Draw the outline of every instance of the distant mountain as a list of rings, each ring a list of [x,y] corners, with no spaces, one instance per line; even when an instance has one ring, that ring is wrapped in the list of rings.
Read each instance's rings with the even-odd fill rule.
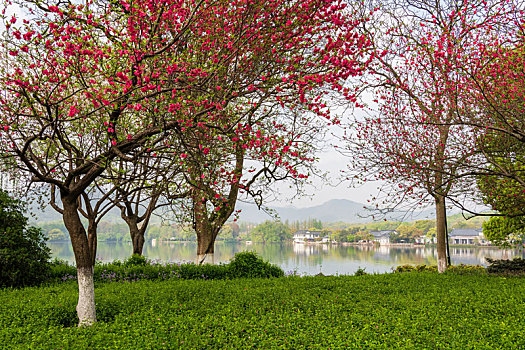
[[[62,215],[60,214],[49,205],[42,208],[36,204],[32,204],[28,206],[28,211],[31,224],[37,224],[41,222],[62,221]],[[104,216],[103,221],[107,221],[112,222],[122,220],[120,214],[119,210],[115,208],[111,210]]]
[[[334,199],[319,205],[305,208],[287,207],[269,207],[273,213],[277,214],[282,221],[288,220],[290,221],[314,219],[320,220],[324,222],[347,221],[348,222],[361,222],[357,214],[364,211],[363,204],[343,199]],[[236,209],[242,209],[238,220],[257,223],[267,220],[272,220],[272,216],[262,210],[259,210],[255,204],[237,203]]]
[[[292,206],[284,207],[269,207],[270,211],[277,215],[283,221],[287,220],[292,221],[304,221],[310,219],[315,219],[326,223],[333,222],[360,223],[373,222],[372,211],[366,209],[364,204],[345,199],[333,199],[319,205],[303,208],[297,208]],[[247,222],[258,223],[268,220],[273,220],[272,216],[264,211],[258,209],[256,205],[238,202],[235,209],[241,209],[239,220]],[[34,223],[62,220],[62,216],[49,206],[46,206],[43,210],[33,203],[29,208],[32,215],[31,221]],[[435,217],[433,207],[424,211],[416,213],[409,213],[401,211],[390,213],[385,217],[389,220],[408,221],[420,219],[432,219]],[[103,221],[115,222],[121,220],[119,210],[113,209],[104,217]],[[160,220],[154,216],[152,223],[156,223]]]
[[[302,221],[310,219],[316,219],[325,222],[332,222],[363,223],[373,221],[372,215],[372,211],[366,209],[364,204],[344,199],[332,199],[320,205],[305,208],[287,207],[269,207],[271,211],[277,214],[282,221],[288,220],[293,221],[297,220]],[[262,210],[259,210],[254,204],[238,203],[235,209],[241,209],[239,220],[248,222],[259,223],[266,220],[272,220],[271,216]],[[385,217],[389,220],[409,221],[420,219],[429,219],[434,218],[434,210],[432,208],[416,213],[409,213],[401,211],[390,213]]]

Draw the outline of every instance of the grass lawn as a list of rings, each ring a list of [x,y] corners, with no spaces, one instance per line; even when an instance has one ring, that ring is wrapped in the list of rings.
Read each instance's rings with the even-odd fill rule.
[[[96,287],[97,315],[99,321],[94,327],[77,328],[75,306],[78,293],[75,280],[47,287],[0,291],[0,347],[8,349],[101,349],[108,348],[131,349],[243,349],[247,348],[270,349],[372,349],[525,349],[525,279],[517,277],[423,273],[403,273],[397,274],[327,277],[291,277],[267,279],[145,281],[130,283],[98,283]]]

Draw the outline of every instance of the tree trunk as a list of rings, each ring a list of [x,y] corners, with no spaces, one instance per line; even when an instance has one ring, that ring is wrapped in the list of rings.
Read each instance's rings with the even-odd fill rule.
[[[91,255],[92,265],[94,266],[96,261],[97,241],[97,231],[98,225],[95,220],[95,218],[88,218],[89,222],[88,227],[88,242],[89,248]]]
[[[211,231],[197,231],[197,264],[201,264],[206,262],[209,263],[214,264],[214,247],[215,237]]]
[[[145,241],[144,236],[144,232],[138,228],[138,224],[134,221],[129,227],[132,240],[133,248],[133,254],[143,255],[143,248]]]
[[[437,246],[437,250],[438,272],[442,273],[447,270],[448,265],[447,258],[446,226],[446,214],[445,201],[443,196],[439,195],[435,196],[436,212],[436,224]]]
[[[194,193],[193,200],[194,227],[197,237],[197,264],[203,264],[207,259],[207,262],[214,263],[214,243],[219,230],[214,228],[213,224],[209,219],[205,201],[201,199],[205,197]]]
[[[76,309],[79,320],[79,326],[89,326],[96,322],[95,296],[94,289],[94,271],[93,267],[77,267],[77,277],[79,289],[79,297]]]
[[[146,228],[146,223],[139,229],[138,217],[135,215],[129,215],[129,216],[125,214],[123,208],[121,216],[127,224],[129,229],[133,247],[133,251],[132,254],[143,255],[143,248],[145,241],[144,235]]]
[[[79,326],[95,324],[96,320],[95,300],[93,275],[94,267],[92,253],[87,234],[78,214],[78,197],[72,198],[65,196],[61,196],[63,207],[63,220],[70,236],[75,258],[77,269],[77,275],[79,290],[78,304],[76,309],[79,320]]]
[[[197,236],[197,264],[201,264],[205,262],[209,263],[214,264],[214,244],[219,231],[219,229],[214,227],[206,218],[201,216],[201,219],[195,221],[195,229]]]

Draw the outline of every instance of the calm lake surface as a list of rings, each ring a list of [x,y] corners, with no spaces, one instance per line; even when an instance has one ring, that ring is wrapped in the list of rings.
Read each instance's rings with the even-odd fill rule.
[[[226,262],[238,252],[249,250],[255,251],[265,259],[282,267],[285,272],[295,271],[302,275],[313,275],[321,272],[326,275],[345,274],[353,274],[359,267],[364,268],[366,272],[373,273],[391,272],[393,267],[405,264],[417,264],[436,265],[436,247],[362,246],[283,244],[259,244],[247,245],[243,243],[228,243],[218,242],[215,247],[215,263]],[[144,249],[144,255],[151,259],[158,259],[163,262],[187,262],[195,260],[196,248],[196,243],[166,242],[146,242]],[[525,253],[514,250],[502,250],[496,247],[450,247],[452,264],[473,264],[486,265],[485,257],[500,259],[502,258],[525,257]],[[126,259],[131,254],[132,248],[131,243],[116,243],[98,242],[97,259],[107,262]],[[75,262],[70,242],[48,242],[53,256],[71,262]]]

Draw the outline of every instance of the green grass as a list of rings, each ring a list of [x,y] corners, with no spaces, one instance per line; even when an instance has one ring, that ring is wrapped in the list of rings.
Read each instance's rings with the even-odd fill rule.
[[[348,349],[517,349],[525,347],[525,279],[516,277],[422,273],[404,273],[379,275],[326,277],[294,277],[263,279],[142,281],[131,283],[97,283],[96,292],[98,323],[90,328],[77,328],[75,310],[77,287],[75,280],[53,286],[0,291],[0,347],[8,349],[173,349],[177,348],[188,349]]]

